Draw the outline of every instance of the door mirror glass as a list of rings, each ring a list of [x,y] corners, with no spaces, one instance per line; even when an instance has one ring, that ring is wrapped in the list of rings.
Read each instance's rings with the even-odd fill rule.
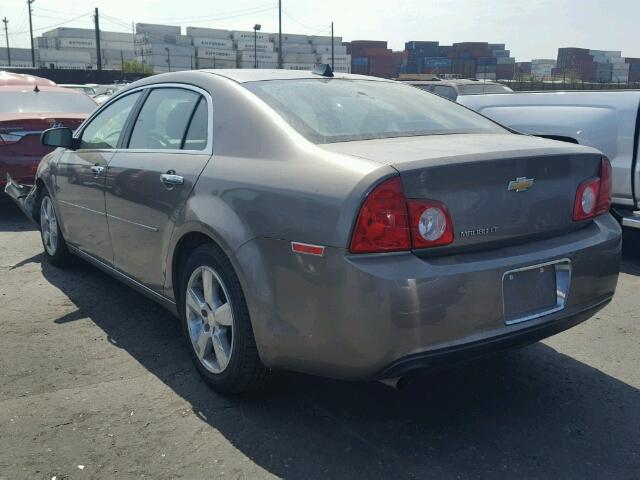
[[[66,127],[62,127],[58,128],[52,128],[47,130],[42,133],[41,138],[41,143],[44,145],[54,147],[73,148],[73,133],[71,129]]]

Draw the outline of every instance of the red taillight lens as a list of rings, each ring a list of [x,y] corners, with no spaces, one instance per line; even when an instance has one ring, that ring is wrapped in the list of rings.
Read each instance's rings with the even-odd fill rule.
[[[589,219],[607,213],[611,205],[612,182],[611,173],[611,166],[609,160],[605,157],[602,158],[600,172],[600,177],[594,178],[583,182],[578,188],[575,199],[573,215],[573,221],[579,221]]]
[[[401,251],[410,249],[410,241],[408,217],[402,184],[399,177],[393,177],[377,186],[368,196],[361,208],[355,227],[351,242],[350,249],[351,253],[367,253]]]
[[[601,162],[600,183],[600,189],[594,215],[598,216],[607,213],[610,209],[611,205],[612,187],[612,168],[609,160],[607,157],[603,157]]]
[[[448,210],[444,204],[440,202],[429,200],[408,200],[407,203],[409,213],[412,236],[411,234],[413,248],[425,248],[446,245],[453,242],[454,236],[452,221]]]

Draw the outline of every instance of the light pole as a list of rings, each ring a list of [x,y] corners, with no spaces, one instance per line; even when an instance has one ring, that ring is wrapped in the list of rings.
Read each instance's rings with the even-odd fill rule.
[[[167,54],[167,58],[166,61],[168,65],[168,69],[170,73],[171,72],[171,68],[170,49],[167,47],[165,47],[165,50]]]
[[[254,27],[254,68],[258,69],[257,50],[257,31],[261,30],[261,25],[259,24],[255,24]]]

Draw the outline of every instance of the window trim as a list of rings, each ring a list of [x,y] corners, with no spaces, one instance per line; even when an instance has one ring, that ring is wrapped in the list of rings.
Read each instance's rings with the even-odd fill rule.
[[[194,85],[183,83],[156,83],[142,86],[128,90],[106,102],[87,119],[81,129],[77,130],[76,138],[80,138],[86,127],[92,120],[96,116],[107,107],[118,100],[136,92],[143,91],[143,93],[134,106],[130,115],[124,125],[117,147],[113,149],[101,149],[101,151],[118,151],[136,153],[159,153],[182,154],[213,154],[213,103],[211,95],[205,90]],[[202,150],[162,149],[130,149],[123,146],[128,143],[133,130],[134,124],[147,98],[151,91],[159,88],[176,88],[190,90],[201,95],[207,101],[207,120],[208,124],[207,133],[207,147]]]

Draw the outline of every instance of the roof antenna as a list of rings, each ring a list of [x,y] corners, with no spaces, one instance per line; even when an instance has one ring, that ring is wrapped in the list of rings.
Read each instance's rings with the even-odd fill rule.
[[[312,71],[313,74],[319,75],[330,78],[334,77],[334,75],[330,65],[326,64],[319,63],[314,65],[314,67]]]
[[[40,92],[40,89],[39,89],[37,84],[36,83],[33,91],[37,93]]]

